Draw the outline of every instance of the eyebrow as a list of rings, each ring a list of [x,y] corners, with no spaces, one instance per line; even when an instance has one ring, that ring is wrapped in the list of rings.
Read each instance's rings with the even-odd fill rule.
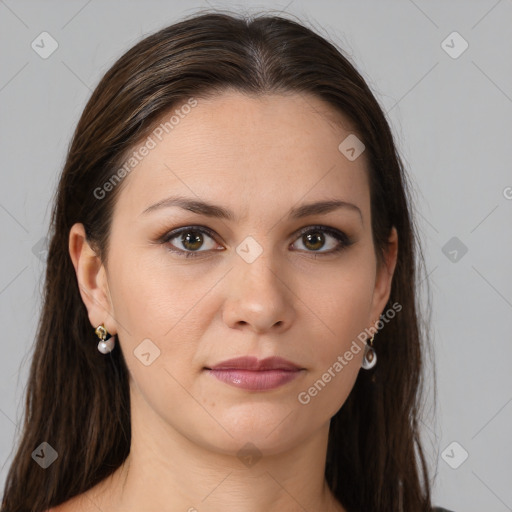
[[[145,215],[151,212],[164,208],[175,207],[179,207],[197,214],[232,221],[236,221],[236,215],[231,211],[219,205],[200,200],[193,199],[181,196],[172,196],[164,199],[146,208],[142,213]],[[362,222],[362,213],[359,207],[351,203],[340,200],[326,200],[305,204],[291,209],[288,214],[288,219],[298,219],[309,216],[329,213],[338,209],[344,209],[358,213]]]

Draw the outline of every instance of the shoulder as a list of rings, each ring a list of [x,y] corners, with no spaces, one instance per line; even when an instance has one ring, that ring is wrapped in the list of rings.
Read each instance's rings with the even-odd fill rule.
[[[432,510],[432,512],[454,512],[447,509],[440,507],[434,507]]]
[[[85,512],[85,509],[80,504],[80,498],[76,496],[57,506],[51,508],[43,512]]]
[[[110,510],[108,511],[119,510],[112,500],[112,493],[114,489],[114,483],[111,475],[90,488],[80,493],[69,498],[65,501],[46,510],[43,512],[96,512]]]
[[[70,501],[69,501],[57,506],[46,510],[43,512],[82,512],[83,508],[78,508],[75,504]]]
[[[69,506],[69,502],[65,502],[65,503],[55,507],[53,507],[49,509],[44,511],[45,512],[72,512],[73,509]]]
[[[99,482],[101,483],[81,493],[70,498],[66,501],[60,504],[50,508],[43,512],[94,512],[112,510],[112,503],[104,493],[106,489],[104,482]]]

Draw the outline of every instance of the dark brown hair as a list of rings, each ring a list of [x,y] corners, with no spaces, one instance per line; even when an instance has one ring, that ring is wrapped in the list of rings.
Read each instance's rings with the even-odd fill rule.
[[[350,119],[365,147],[370,183],[372,230],[376,253],[381,261],[392,225],[398,230],[399,250],[389,303],[399,303],[403,308],[374,338],[379,363],[371,371],[360,371],[350,396],[331,421],[325,477],[333,493],[348,511],[431,511],[430,482],[419,430],[423,382],[423,340],[427,341],[428,329],[423,333],[418,305],[418,271],[415,260],[423,261],[413,221],[407,177],[384,113],[362,76],[336,46],[300,23],[279,16],[263,15],[244,17],[222,12],[198,13],[143,39],[126,53],[106,73],[88,101],[74,133],[56,195],[51,222],[43,304],[27,388],[23,429],[7,478],[1,511],[8,512],[43,511],[87,490],[117,470],[130,451],[130,408],[127,369],[119,347],[105,357],[96,350],[97,339],[82,301],[68,249],[69,230],[74,223],[82,222],[88,239],[105,263],[108,255],[109,230],[114,204],[121,187],[115,187],[101,200],[94,194],[123,164],[128,152],[147,136],[164,114],[188,99],[206,97],[231,88],[249,95],[304,93],[313,94]],[[57,460],[45,470],[35,463],[30,454],[45,440],[58,452]]]

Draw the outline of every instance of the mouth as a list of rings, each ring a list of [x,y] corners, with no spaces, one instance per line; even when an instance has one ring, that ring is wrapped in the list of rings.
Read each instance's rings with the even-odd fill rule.
[[[227,384],[243,389],[255,391],[262,391],[275,389],[293,380],[303,374],[305,369],[291,362],[279,357],[272,357],[260,360],[254,357],[242,357],[224,361],[214,366],[204,368],[207,372],[219,380]]]

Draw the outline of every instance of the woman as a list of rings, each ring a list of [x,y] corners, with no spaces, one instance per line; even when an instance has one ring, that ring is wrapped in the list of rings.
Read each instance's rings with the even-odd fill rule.
[[[408,199],[406,177],[384,114],[362,77],[334,46],[302,25],[279,17],[263,16],[247,21],[226,13],[195,15],[144,39],[122,56],[106,74],[91,97],[78,123],[60,181],[53,213],[44,302],[29,381],[23,434],[6,482],[2,511],[255,511],[432,511],[429,477],[418,431],[422,376],[422,344],[416,300],[416,237]]]

